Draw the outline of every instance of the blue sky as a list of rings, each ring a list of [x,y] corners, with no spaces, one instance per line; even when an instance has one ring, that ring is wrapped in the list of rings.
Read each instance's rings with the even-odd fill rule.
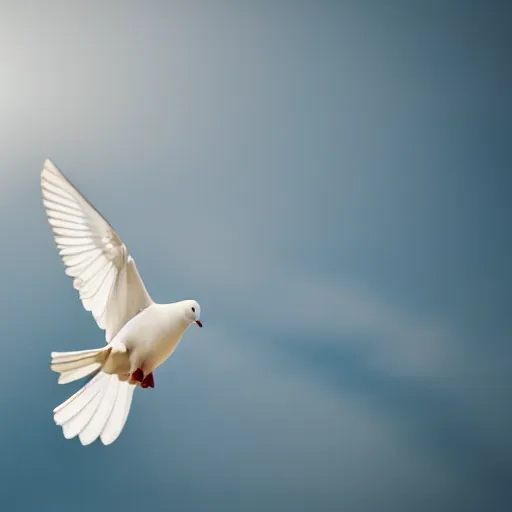
[[[162,510],[283,511],[510,510],[512,465],[511,364],[512,246],[507,236],[510,205],[510,11],[497,2],[463,2],[189,1],[170,2],[3,2],[0,23],[0,108],[2,272],[1,336],[4,360],[1,483],[2,504],[15,510],[115,510],[134,506]],[[46,157],[51,157],[115,227],[131,251],[152,296],[159,303],[195,297],[201,304],[205,329],[191,329],[171,359],[155,373],[156,389],[137,392],[126,428],[114,445],[82,447],[77,440],[67,442],[52,421],[52,410],[78,387],[58,385],[49,367],[49,352],[93,348],[104,343],[104,336],[80,304],[58,258],[41,203],[38,176]]]

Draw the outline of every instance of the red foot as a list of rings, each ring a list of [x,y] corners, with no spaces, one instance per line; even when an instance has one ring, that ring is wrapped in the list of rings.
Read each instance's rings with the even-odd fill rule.
[[[144,375],[143,371],[139,368],[133,372],[131,378],[132,382],[138,382],[142,383],[144,380]]]
[[[152,373],[149,373],[143,380],[141,384],[142,389],[143,388],[147,388],[149,387],[153,388],[155,387],[154,382],[154,378]]]

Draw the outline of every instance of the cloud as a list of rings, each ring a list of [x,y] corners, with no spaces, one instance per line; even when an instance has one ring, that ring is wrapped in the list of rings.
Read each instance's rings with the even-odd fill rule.
[[[251,494],[256,488],[260,500],[271,509],[293,505],[304,511],[317,500],[325,507],[337,503],[360,510],[394,502],[392,489],[397,485],[408,490],[401,499],[412,506],[419,496],[434,495],[433,502],[440,499],[446,487],[456,488],[462,485],[457,473],[441,470],[435,456],[418,450],[409,437],[402,435],[394,419],[373,409],[348,393],[333,388],[290,365],[274,359],[273,354],[259,349],[260,339],[243,339],[228,330],[211,329],[206,340],[204,330],[191,336],[186,345],[181,345],[168,371],[161,374],[159,385],[165,390],[168,407],[158,409],[159,397],[149,397],[137,412],[144,416],[152,410],[151,439],[146,439],[146,448],[164,482],[167,469],[179,458],[181,472],[186,481],[208,481],[207,493],[214,491],[229,503],[232,491]],[[364,492],[371,480],[372,493]],[[185,383],[187,389],[185,397],[180,388]],[[394,460],[391,466],[384,461]]]
[[[459,339],[453,327],[436,318],[425,317],[398,304],[373,288],[371,284],[353,278],[342,276],[329,277],[303,268],[290,257],[280,255],[281,240],[279,231],[269,224],[266,233],[247,231],[242,212],[233,223],[227,214],[224,219],[218,214],[219,208],[208,217],[204,209],[190,214],[191,221],[180,221],[176,236],[160,239],[156,237],[150,242],[151,231],[146,230],[147,242],[155,245],[155,257],[163,261],[169,261],[168,276],[176,275],[195,290],[201,290],[207,297],[215,300],[216,314],[260,333],[308,336],[315,345],[328,344],[332,346],[354,343],[361,346],[361,354],[382,371],[411,378],[436,378],[449,375],[456,361]],[[275,199],[271,193],[266,196],[267,205]],[[202,220],[196,234],[195,228],[198,215]]]

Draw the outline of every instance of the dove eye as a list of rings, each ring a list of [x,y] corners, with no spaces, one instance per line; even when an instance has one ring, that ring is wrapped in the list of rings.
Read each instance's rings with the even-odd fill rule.
[[[195,307],[193,307],[191,308],[194,313],[195,313]]]

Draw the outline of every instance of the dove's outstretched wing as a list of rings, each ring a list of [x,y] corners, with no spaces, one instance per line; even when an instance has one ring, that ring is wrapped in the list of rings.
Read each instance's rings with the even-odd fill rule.
[[[103,217],[54,165],[48,158],[41,173],[41,182],[43,201],[59,252],[61,258],[66,267],[66,274],[73,278],[73,285],[78,291],[85,309],[92,313],[99,327],[106,331],[106,342],[110,342],[123,326],[127,322],[140,311],[153,303],[137,270],[135,263],[127,248],[113,228]]]

